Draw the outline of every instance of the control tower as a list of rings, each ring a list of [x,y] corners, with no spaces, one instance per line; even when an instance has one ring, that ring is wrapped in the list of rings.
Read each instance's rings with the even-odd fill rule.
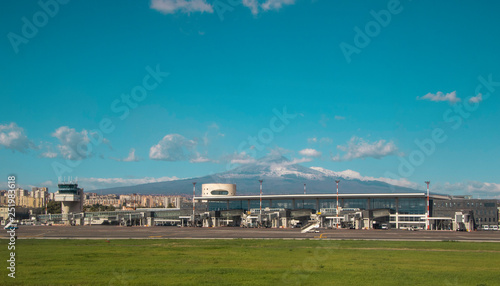
[[[60,182],[58,185],[58,190],[55,195],[55,201],[61,202],[62,219],[65,224],[70,224],[73,218],[70,214],[82,213],[83,209],[84,195],[83,188],[78,188],[78,184],[72,181],[70,182]]]

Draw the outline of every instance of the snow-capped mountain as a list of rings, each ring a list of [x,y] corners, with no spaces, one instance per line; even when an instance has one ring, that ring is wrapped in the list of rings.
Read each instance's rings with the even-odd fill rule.
[[[316,170],[296,164],[285,157],[272,155],[262,158],[254,163],[241,166],[229,171],[220,174],[219,177],[230,178],[240,178],[256,176],[258,177],[267,178],[291,177],[302,178],[310,180],[318,180],[324,178],[325,174],[320,171]]]
[[[303,193],[304,184],[306,184],[308,193],[327,193],[336,191],[335,180],[341,180],[339,187],[342,193],[381,193],[404,192],[415,192],[411,183],[403,180],[394,180],[383,178],[364,177],[357,172],[350,170],[337,172],[319,167],[313,167],[309,168],[296,163],[282,156],[271,155],[261,158],[253,163],[242,165],[231,170],[224,172],[197,178],[185,179],[137,185],[133,186],[112,188],[94,191],[96,192],[120,194],[136,193],[143,194],[192,194],[192,182],[197,182],[197,189],[201,188],[201,184],[208,183],[232,183],[237,185],[237,194],[259,194],[259,180],[264,180],[263,189],[265,194],[284,194]]]
[[[318,171],[324,174],[328,177],[337,178],[343,178],[349,180],[358,180],[367,182],[370,181],[374,181],[383,182],[392,185],[409,188],[419,188],[418,184],[411,182],[404,178],[398,180],[389,178],[381,177],[377,178],[373,177],[363,176],[358,172],[349,169],[341,172],[337,172],[319,167],[311,167],[311,169]]]

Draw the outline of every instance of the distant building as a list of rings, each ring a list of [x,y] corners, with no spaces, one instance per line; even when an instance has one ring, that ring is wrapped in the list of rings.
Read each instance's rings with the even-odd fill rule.
[[[32,191],[31,191],[30,195],[33,199],[33,207],[38,208],[43,208],[47,204],[49,197],[49,195],[48,188],[44,187],[32,187]]]
[[[164,199],[164,206],[168,208],[170,206],[172,206],[174,208],[180,208],[183,197],[179,196],[165,196]]]
[[[85,193],[84,207],[85,206],[99,205],[108,206],[112,206],[116,208],[120,208],[121,206],[120,200],[119,196],[115,195],[116,194],[102,195],[98,195],[95,193]]]
[[[9,211],[8,213],[9,208],[7,207],[0,207],[0,221],[2,221],[2,225],[6,224],[5,223],[4,221],[8,218],[9,218]]]
[[[498,218],[498,222],[500,226],[500,202],[497,202],[497,204],[498,208],[497,206],[498,212],[497,216]]]
[[[50,196],[48,192],[48,188],[44,187],[41,188],[37,187],[33,187],[31,191],[25,190],[18,187],[15,191],[15,204],[17,207],[30,208],[44,208],[50,199]],[[7,206],[7,191],[0,191],[0,206]]]
[[[453,196],[448,200],[435,200],[433,203],[433,216],[442,217],[452,217],[456,212],[469,213],[471,214],[474,221],[475,228],[481,228],[485,225],[494,225],[498,224],[499,217],[498,213],[497,200],[479,199],[473,199],[469,196]]]
[[[135,208],[139,207],[146,208],[167,208],[170,206],[174,208],[179,208],[184,197],[177,195],[178,196],[162,195],[146,195],[132,194],[130,195],[120,195],[119,198],[120,206],[128,208]]]

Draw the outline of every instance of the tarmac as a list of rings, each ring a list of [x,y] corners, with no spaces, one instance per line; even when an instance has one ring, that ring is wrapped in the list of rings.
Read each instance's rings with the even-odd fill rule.
[[[204,228],[198,227],[167,227],[163,226],[149,227],[101,226],[30,226],[20,225],[16,232],[17,239],[316,239],[339,240],[377,240],[432,241],[464,241],[487,242],[500,242],[500,231],[476,231],[472,232],[436,231],[381,230],[319,229],[319,233],[301,233],[300,229],[245,228],[233,227]],[[4,229],[0,235],[0,239],[7,239],[11,236]]]

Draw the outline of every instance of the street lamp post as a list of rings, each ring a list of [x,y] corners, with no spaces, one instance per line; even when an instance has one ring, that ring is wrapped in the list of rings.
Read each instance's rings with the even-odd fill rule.
[[[259,223],[263,222],[262,221],[262,186],[263,180],[259,180],[260,184],[260,204],[259,219]]]
[[[193,216],[192,223],[194,227],[195,225],[195,188],[196,182],[191,183],[193,184],[193,197],[192,201],[193,205],[193,210],[192,214]]]
[[[430,230],[429,218],[430,216],[430,196],[429,189],[430,181],[425,181],[425,182],[427,186],[427,206],[426,223],[426,229],[429,230]]]
[[[339,202],[338,198],[339,194],[339,184],[340,180],[335,180],[336,184],[336,226],[337,230],[339,226],[338,224],[339,220]]]

